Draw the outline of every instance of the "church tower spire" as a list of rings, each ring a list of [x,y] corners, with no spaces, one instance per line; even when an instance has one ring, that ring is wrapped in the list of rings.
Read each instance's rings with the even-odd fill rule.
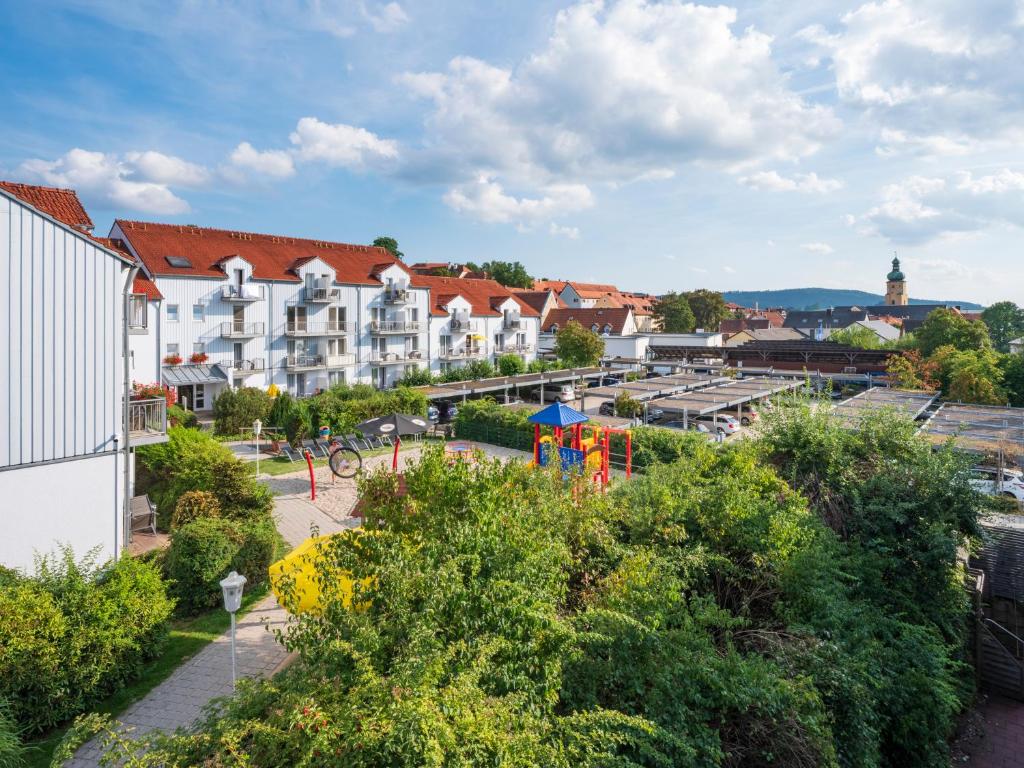
[[[889,306],[904,306],[908,304],[908,296],[906,288],[906,281],[904,273],[900,270],[900,263],[898,258],[895,254],[892,263],[892,269],[887,276],[885,300],[885,304]]]

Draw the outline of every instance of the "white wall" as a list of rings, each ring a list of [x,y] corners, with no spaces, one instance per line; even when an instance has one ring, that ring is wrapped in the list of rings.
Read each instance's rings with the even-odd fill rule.
[[[0,531],[0,565],[31,570],[35,552],[54,552],[58,542],[70,544],[79,558],[95,546],[101,546],[100,561],[114,555],[115,543],[120,541],[122,522],[121,491],[123,480],[123,455],[108,454],[89,458],[0,471]]]
[[[160,301],[147,301],[147,326],[145,330],[133,330],[129,332],[130,364],[130,374],[132,382],[147,383],[155,383],[160,381],[160,361],[162,357],[159,346],[159,335]]]
[[[606,336],[602,337],[605,342],[605,356],[645,359],[650,341],[650,335],[639,334],[628,336]]]

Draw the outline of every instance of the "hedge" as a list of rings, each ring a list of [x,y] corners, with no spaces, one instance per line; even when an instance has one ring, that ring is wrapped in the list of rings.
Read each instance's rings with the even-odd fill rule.
[[[0,588],[0,700],[8,700],[15,721],[29,734],[42,732],[83,711],[136,677],[146,662],[158,655],[167,632],[167,623],[174,605],[156,567],[127,556],[100,569],[90,555],[78,563],[69,549],[60,557],[40,559],[35,577],[6,578]]]

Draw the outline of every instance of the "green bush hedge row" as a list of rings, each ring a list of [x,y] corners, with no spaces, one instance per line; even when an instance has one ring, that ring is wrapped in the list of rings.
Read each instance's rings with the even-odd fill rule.
[[[83,711],[136,676],[145,662],[159,654],[174,604],[156,567],[127,556],[99,570],[92,555],[77,563],[69,549],[62,556],[40,560],[35,577],[7,575],[0,587],[0,701],[7,699],[16,723],[29,734],[41,732]]]

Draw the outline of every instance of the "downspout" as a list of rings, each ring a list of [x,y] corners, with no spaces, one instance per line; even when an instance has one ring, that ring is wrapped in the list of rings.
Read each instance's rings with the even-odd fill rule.
[[[130,395],[131,391],[130,379],[129,332],[129,303],[134,279],[140,270],[137,264],[129,268],[123,291],[122,344],[123,370],[123,449],[125,457],[123,469],[124,477],[124,497],[122,503],[122,524],[124,528],[120,539],[126,542],[130,540],[130,484],[131,476],[130,453],[129,422]],[[119,554],[117,538],[115,537],[115,559]]]

